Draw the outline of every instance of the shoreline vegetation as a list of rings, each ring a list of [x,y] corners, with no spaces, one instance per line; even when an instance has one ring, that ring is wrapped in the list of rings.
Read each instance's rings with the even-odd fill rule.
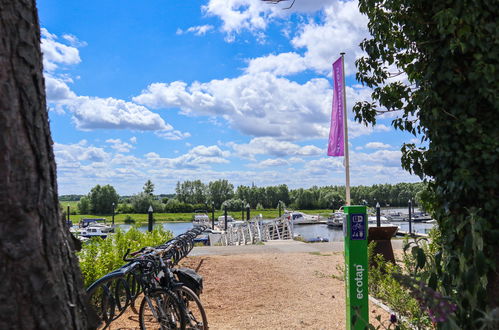
[[[156,223],[171,222],[191,222],[192,220],[193,213],[153,213],[153,218]],[[72,207],[69,202],[60,202],[64,212],[65,219],[67,219],[67,214],[65,213],[68,205],[70,205],[70,220],[75,224],[84,218],[105,218],[107,223],[112,221],[112,214],[95,215],[87,214],[73,214],[71,211]],[[148,213],[127,213],[121,214],[115,214],[114,219],[115,223],[122,224],[127,224],[126,219],[130,219],[134,220],[134,224],[144,223],[148,222]],[[250,218],[254,218],[255,216],[261,214],[263,218],[268,219],[278,218],[280,211],[272,209],[268,209],[266,210],[250,210]],[[325,209],[327,210],[304,210],[302,211],[311,214],[318,214],[326,217],[335,211]],[[232,216],[236,220],[241,220],[242,211],[227,211],[228,216]],[[216,209],[215,214],[215,220],[217,220],[219,216],[223,216],[224,212]],[[207,212],[207,213],[211,220],[212,212]],[[246,219],[246,212],[244,212],[244,219]],[[283,214],[284,210],[280,212]]]

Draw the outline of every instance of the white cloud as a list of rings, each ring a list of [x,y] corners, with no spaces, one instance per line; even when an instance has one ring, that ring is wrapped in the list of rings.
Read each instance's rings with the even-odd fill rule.
[[[76,95],[62,79],[55,78],[50,73],[45,73],[44,78],[45,76],[45,85],[47,101],[50,102],[55,102],[67,100],[76,98]]]
[[[61,36],[63,37],[62,38],[66,40],[71,46],[76,47],[83,47],[87,46],[87,43],[84,41],[79,40],[77,37],[71,34],[65,34]]]
[[[328,126],[331,100],[331,94],[329,82],[324,79],[312,79],[302,85],[298,83],[266,73],[251,75],[244,75],[233,79],[213,80],[207,83],[194,83],[189,86],[183,82],[177,81],[168,84],[162,83],[156,83],[152,84],[138,96],[133,98],[133,101],[154,108],[166,108],[179,107],[184,115],[197,115],[220,116],[229,122],[230,126],[244,134],[252,136],[272,136],[295,140],[303,138],[313,138],[326,136],[325,127]]]
[[[137,142],[137,138],[134,136],[129,139],[131,143],[136,144]]]
[[[159,136],[169,139],[180,139],[190,137],[189,133],[175,130],[158,115],[141,105],[110,97],[104,98],[85,96],[79,96],[71,90],[67,83],[72,81],[70,77],[65,74],[57,74],[58,64],[76,64],[81,61],[77,48],[57,42],[58,37],[42,27],[42,35],[41,46],[44,57],[47,102],[58,111],[69,110],[73,115],[72,119],[78,129],[84,130],[103,129],[128,129],[146,131],[156,131]],[[73,35],[65,34],[62,38],[72,44],[81,46],[86,44]]]
[[[179,140],[187,138],[191,136],[192,135],[188,132],[183,132],[176,130],[165,130],[161,131],[157,131],[155,134],[158,136],[167,140]]]
[[[359,12],[357,1],[336,1],[324,10],[324,17],[323,22],[312,22],[303,25],[299,34],[292,39],[293,46],[297,48],[305,48],[304,60],[310,68],[322,73],[329,73],[331,70],[332,61],[339,57],[340,52],[346,52],[345,70],[348,75],[354,73],[354,60],[363,54],[358,44],[364,39],[369,36],[367,28],[368,18]]]
[[[281,159],[267,159],[256,163],[252,163],[248,164],[248,167],[259,168],[274,167],[285,166],[289,165],[289,162],[287,160]]]
[[[56,41],[57,37],[56,35],[49,33],[47,29],[41,27],[41,48],[43,55],[43,59],[44,69],[48,71],[53,71],[58,68],[59,64],[71,65],[80,63],[81,61],[77,47],[68,46]]]
[[[111,148],[115,149],[118,152],[129,152],[133,147],[132,145],[126,142],[124,142],[119,139],[109,139],[105,141],[110,144],[111,144]]]
[[[260,137],[273,137],[288,140],[327,138],[329,132],[332,92],[330,84],[328,80],[321,78],[312,79],[302,84],[269,73],[262,72],[253,74],[245,74],[234,79],[215,80],[205,83],[194,82],[190,86],[180,80],[169,83],[153,83],[139,95],[133,98],[133,101],[155,109],[179,107],[183,114],[195,116],[217,116],[226,120],[232,128],[246,135]],[[385,131],[390,130],[387,126],[380,124],[372,128],[351,121],[349,128],[349,135],[353,138],[371,133],[375,131]],[[369,99],[369,90],[360,86],[347,87],[348,106],[350,110],[354,103],[359,100]]]
[[[301,72],[307,69],[307,66],[305,62],[305,59],[298,54],[293,52],[286,53],[282,53],[275,55],[273,54],[261,57],[256,58],[249,60],[248,67],[244,70],[248,73],[252,74],[264,72],[268,72],[278,76],[281,75],[288,75],[296,73]]]
[[[262,31],[266,29],[268,25],[273,19],[286,17],[298,13],[310,13],[321,9],[326,5],[330,5],[330,0],[318,0],[296,1],[291,9],[283,10],[292,3],[288,2],[282,2],[278,4],[270,4],[263,1],[247,0],[210,0],[207,5],[203,6],[202,9],[207,16],[214,16],[219,18],[222,22],[221,30],[226,34],[226,40],[230,42],[235,40],[237,34],[243,31],[249,31],[262,39]]]
[[[206,34],[206,33],[214,28],[212,25],[204,25],[200,26],[197,26],[189,27],[187,30],[177,29],[176,34],[179,35],[185,34],[188,33],[192,33],[197,36],[202,36]]]
[[[231,142],[226,144],[233,149],[237,156],[242,158],[253,159],[258,155],[269,155],[277,157],[300,156],[316,156],[324,154],[324,150],[312,145],[301,146],[290,142],[276,140],[276,139],[267,137],[253,138],[248,144],[238,144]]]
[[[58,166],[61,164],[67,165],[69,163],[90,161],[93,162],[101,162],[110,158],[110,156],[105,152],[103,148],[93,147],[95,146],[89,146],[87,140],[81,140],[79,143],[66,145],[57,143],[54,143],[54,151],[56,159]]]
[[[66,105],[73,112],[73,120],[77,128],[82,130],[101,129],[125,129],[148,130],[170,130],[173,128],[168,124],[157,114],[152,112],[145,107],[134,103],[112,98],[99,98],[83,96],[79,96]]]
[[[390,148],[392,147],[388,144],[387,144],[380,142],[370,142],[365,145],[366,148],[375,149],[385,149]]]

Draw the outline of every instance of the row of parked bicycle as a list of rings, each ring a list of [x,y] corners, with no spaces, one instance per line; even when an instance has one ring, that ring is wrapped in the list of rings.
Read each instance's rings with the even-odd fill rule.
[[[181,259],[188,255],[194,245],[194,239],[207,228],[201,225],[192,229],[157,247],[146,247],[133,253],[127,252],[123,258],[127,264],[94,282],[87,290],[90,302],[94,307],[101,321],[100,329],[105,329],[115,320],[121,316],[129,307],[137,314],[141,329],[208,329],[208,323],[205,311],[199,298],[203,288],[202,277],[192,269],[175,267]],[[140,304],[137,311],[136,301],[141,298]]]

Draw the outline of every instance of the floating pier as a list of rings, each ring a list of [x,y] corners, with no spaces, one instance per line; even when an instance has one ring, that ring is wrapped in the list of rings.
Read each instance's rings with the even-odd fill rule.
[[[220,239],[217,243],[225,246],[234,245],[238,245],[259,244],[257,243],[273,240],[289,240],[293,239],[293,227],[289,221],[278,219],[274,220],[253,220],[246,222],[237,222],[229,223],[227,229],[222,232]]]

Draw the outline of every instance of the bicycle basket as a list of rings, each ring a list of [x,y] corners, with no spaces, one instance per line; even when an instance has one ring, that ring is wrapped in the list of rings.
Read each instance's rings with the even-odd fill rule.
[[[179,281],[192,290],[199,296],[202,292],[203,288],[203,280],[202,276],[197,273],[192,269],[183,267],[185,268],[180,268],[176,269],[176,272],[175,272],[177,276]]]

